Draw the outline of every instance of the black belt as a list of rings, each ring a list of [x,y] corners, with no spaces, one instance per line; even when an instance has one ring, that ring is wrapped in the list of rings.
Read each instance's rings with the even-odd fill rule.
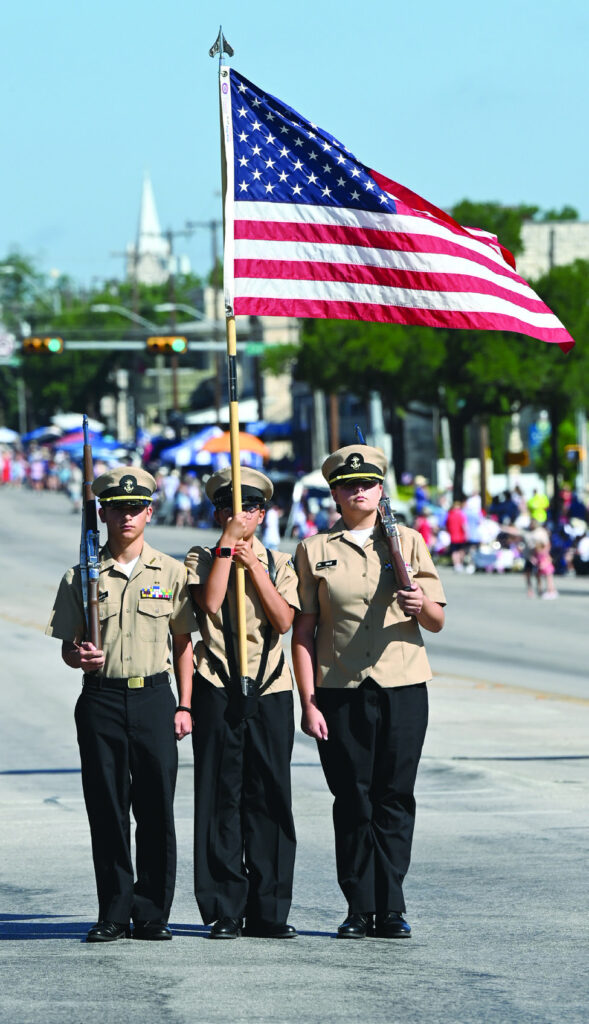
[[[161,672],[156,674],[148,676],[137,676],[125,678],[111,678],[92,675],[84,674],[83,679],[83,685],[95,689],[99,689],[103,688],[120,690],[131,689],[140,689],[146,687],[152,687],[164,684],[169,684],[170,680],[168,672]]]

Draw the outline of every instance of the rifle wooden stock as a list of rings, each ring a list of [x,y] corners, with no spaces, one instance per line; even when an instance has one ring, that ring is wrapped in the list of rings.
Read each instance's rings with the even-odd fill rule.
[[[412,590],[412,582],[407,569],[401,546],[398,525],[390,504],[390,499],[383,495],[379,504],[378,510],[380,523],[388,544],[399,589]]]
[[[99,611],[99,531],[95,498],[92,488],[94,472],[91,446],[88,442],[88,428],[87,417],[84,415],[83,478],[82,526],[80,558],[84,607],[87,626],[87,637],[97,649],[101,649],[101,635]]]

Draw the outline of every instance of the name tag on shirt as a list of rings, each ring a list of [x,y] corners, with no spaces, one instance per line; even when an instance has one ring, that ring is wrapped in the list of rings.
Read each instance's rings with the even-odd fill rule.
[[[172,599],[172,589],[162,589],[159,584],[154,584],[153,586],[140,589],[140,597],[144,598],[164,600],[168,601]]]
[[[318,570],[325,568],[332,567],[337,565],[337,559],[333,559],[331,560],[327,560],[316,563],[315,569]]]

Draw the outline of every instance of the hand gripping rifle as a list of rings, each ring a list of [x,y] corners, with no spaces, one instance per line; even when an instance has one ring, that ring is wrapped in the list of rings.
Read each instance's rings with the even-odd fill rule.
[[[380,524],[387,541],[396,578],[399,588],[405,590],[412,590],[412,583],[404,559],[401,547],[398,525],[388,497],[383,491],[378,507]],[[367,444],[360,428],[356,423],[355,428],[356,438],[360,444]]]
[[[94,475],[92,453],[88,437],[88,417],[84,414],[83,421],[84,440],[83,453],[83,490],[80,562],[83,602],[87,628],[86,636],[97,649],[101,649],[101,638],[98,595],[99,583],[99,534],[95,496],[91,487]]]

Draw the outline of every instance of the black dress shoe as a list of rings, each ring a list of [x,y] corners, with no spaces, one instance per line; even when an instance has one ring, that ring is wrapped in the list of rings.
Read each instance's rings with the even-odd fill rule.
[[[213,925],[209,934],[210,939],[235,939],[241,935],[241,920],[230,917],[223,917],[216,921]]]
[[[155,941],[162,941],[173,939],[172,931],[166,923],[160,922],[148,922],[136,922],[133,931],[133,938],[138,940]]]
[[[371,934],[372,926],[372,915],[363,913],[349,913],[347,918],[338,928],[338,938],[355,939],[360,939],[365,938],[367,934]]]
[[[86,941],[90,943],[99,942],[108,942],[115,941],[121,938],[130,937],[130,930],[128,924],[110,921],[100,921],[92,927],[87,934]]]
[[[374,929],[374,936],[381,938],[407,938],[411,937],[411,928],[400,912],[389,912],[383,915],[376,914]]]
[[[246,921],[243,931],[243,935],[249,937],[254,937],[280,939],[286,939],[296,937],[297,933],[294,927],[286,923],[261,920],[254,920],[250,919]]]

